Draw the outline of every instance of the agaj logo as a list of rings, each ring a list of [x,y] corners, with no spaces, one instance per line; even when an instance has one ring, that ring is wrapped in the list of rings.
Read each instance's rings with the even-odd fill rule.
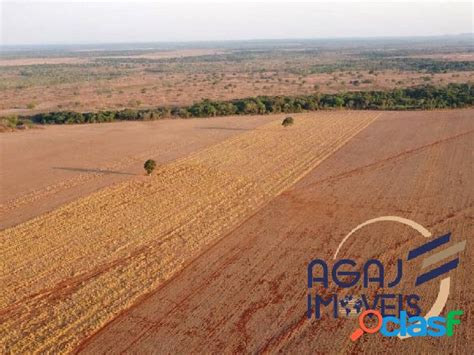
[[[307,311],[307,319],[320,319],[323,306],[332,311],[333,317],[359,315],[359,327],[350,337],[354,342],[364,333],[374,333],[379,331],[385,336],[396,336],[402,339],[417,336],[452,336],[453,326],[461,322],[457,317],[464,313],[460,310],[449,311],[446,318],[440,316],[448,300],[450,289],[450,276],[445,275],[459,266],[459,254],[465,249],[466,241],[459,242],[439,251],[438,248],[445,246],[451,241],[451,232],[432,239],[432,233],[421,225],[411,220],[395,216],[384,216],[369,220],[357,226],[342,239],[333,257],[334,263],[331,270],[323,259],[314,259],[308,264],[307,271],[308,278]],[[394,222],[403,224],[412,228],[428,241],[409,251],[407,256],[396,259],[396,276],[387,280],[385,265],[379,259],[369,259],[362,266],[362,271],[356,271],[361,268],[353,259],[337,259],[338,254],[346,241],[356,232],[369,225],[383,222]],[[421,297],[416,293],[403,294],[387,293],[379,293],[371,298],[364,294],[358,296],[350,295],[340,299],[337,293],[321,295],[314,290],[317,286],[327,289],[333,284],[339,289],[349,289],[357,286],[366,290],[372,285],[382,289],[394,288],[403,280],[404,270],[404,263],[409,263],[421,257],[425,257],[421,262],[421,272],[416,276],[414,288],[439,278],[439,289],[435,301],[423,317],[419,303]],[[377,318],[377,326],[369,328],[364,322],[366,317]],[[442,262],[440,266],[433,267]]]

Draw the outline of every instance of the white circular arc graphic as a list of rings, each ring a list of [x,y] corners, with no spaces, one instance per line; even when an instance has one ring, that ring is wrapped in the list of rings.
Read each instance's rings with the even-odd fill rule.
[[[402,217],[394,216],[383,216],[368,220],[360,224],[349,232],[340,243],[334,255],[333,260],[335,260],[342,246],[349,238],[353,234],[360,229],[368,225],[379,222],[396,222],[404,224],[414,229],[426,238],[429,238],[433,235],[426,228],[414,221]],[[439,316],[444,308],[449,295],[450,283],[450,277],[447,277],[441,280],[438,295],[433,305],[423,318],[427,319],[434,316]],[[398,335],[399,339],[405,339],[411,337],[408,334],[404,336]]]

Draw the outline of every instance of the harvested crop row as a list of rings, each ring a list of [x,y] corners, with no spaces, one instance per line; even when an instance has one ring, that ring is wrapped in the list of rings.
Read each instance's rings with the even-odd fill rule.
[[[99,328],[136,301],[138,297],[154,289],[178,271],[206,245],[220,237],[270,199],[286,189],[377,118],[377,113],[361,112],[338,112],[302,115],[292,128],[284,128],[276,121],[218,144],[180,160],[159,168],[152,178],[141,177],[102,190],[42,216],[0,233],[0,247],[2,251],[0,282],[0,334],[2,349],[14,352],[71,350],[79,341]]]

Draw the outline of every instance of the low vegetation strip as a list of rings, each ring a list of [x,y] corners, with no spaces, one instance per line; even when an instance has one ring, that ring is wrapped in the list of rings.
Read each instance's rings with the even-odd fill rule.
[[[154,109],[138,110],[105,111],[81,113],[77,112],[58,112],[42,113],[27,117],[20,117],[19,123],[30,120],[35,123],[44,124],[73,124],[109,122],[119,120],[152,120],[166,118],[212,117],[217,116],[280,113],[293,113],[324,109],[391,110],[406,110],[452,108],[470,107],[474,105],[474,87],[469,83],[463,84],[449,84],[444,87],[437,87],[429,85],[388,91],[358,91],[333,94],[319,94],[299,96],[263,96],[225,101],[216,101],[206,100],[186,107],[159,107]]]
[[[303,115],[289,128],[281,127],[281,121],[275,121],[174,162],[157,168],[151,177],[142,176],[97,192],[30,221],[0,232],[0,246],[3,255],[0,261],[0,343],[2,352],[55,352],[72,350],[80,340],[94,332],[136,301],[142,295],[156,288],[178,271],[206,245],[216,240],[276,195],[286,189],[375,120],[378,114],[374,112],[345,112],[337,111]]]

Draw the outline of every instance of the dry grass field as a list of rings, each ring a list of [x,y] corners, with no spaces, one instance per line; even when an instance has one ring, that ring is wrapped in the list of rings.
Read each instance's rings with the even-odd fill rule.
[[[49,86],[34,86],[25,88],[4,90],[2,94],[4,98],[0,104],[0,115],[23,114],[62,110],[86,111],[93,110],[113,110],[128,108],[147,108],[163,105],[189,105],[204,99],[225,100],[255,96],[264,94],[272,96],[279,95],[310,94],[320,91],[327,93],[334,93],[342,91],[369,90],[384,90],[430,83],[436,85],[468,82],[474,79],[474,72],[461,72],[439,73],[431,75],[392,71],[384,71],[376,76],[365,71],[351,73],[329,74],[328,73],[305,75],[303,79],[299,74],[270,72],[264,75],[248,73],[224,74],[217,77],[201,73],[193,75],[179,73],[170,75],[157,73],[131,73],[125,77],[91,82],[60,84]],[[358,81],[362,83],[355,87],[350,81]]]
[[[1,335],[3,349],[15,352],[72,350],[85,337],[96,331],[115,316],[129,307],[141,296],[151,291],[178,272],[207,245],[215,241],[274,197],[289,187],[376,119],[379,114],[372,112],[330,112],[326,113],[298,115],[295,127],[281,128],[281,116],[276,117],[268,123],[160,167],[152,177],[139,176],[104,189],[65,205],[55,210],[1,232],[0,241],[3,254],[1,266]]]

